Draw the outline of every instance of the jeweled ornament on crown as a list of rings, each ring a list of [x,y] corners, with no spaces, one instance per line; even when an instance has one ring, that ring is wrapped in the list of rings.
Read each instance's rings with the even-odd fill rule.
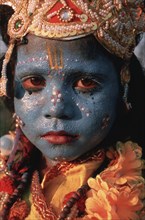
[[[23,25],[23,21],[20,19],[18,19],[15,23],[15,30],[19,30],[22,26]]]
[[[66,7],[61,8],[58,12],[58,16],[61,21],[64,22],[69,22],[73,19],[74,15],[74,14],[73,10],[68,7],[64,6]]]

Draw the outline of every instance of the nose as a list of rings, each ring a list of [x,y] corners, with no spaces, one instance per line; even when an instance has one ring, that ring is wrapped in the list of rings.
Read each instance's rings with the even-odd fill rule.
[[[59,90],[57,89],[53,89],[50,96],[49,94],[48,97],[46,105],[44,107],[44,117],[47,118],[51,118],[66,119],[70,119],[74,117],[73,104],[73,100],[68,95],[66,92],[66,91]]]

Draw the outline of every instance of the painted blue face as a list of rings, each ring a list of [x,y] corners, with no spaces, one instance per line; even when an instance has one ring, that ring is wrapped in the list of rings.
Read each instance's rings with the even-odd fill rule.
[[[22,130],[29,140],[48,158],[53,160],[57,158],[60,160],[72,160],[82,155],[97,146],[106,136],[109,132],[116,117],[115,113],[119,95],[119,84],[116,69],[113,63],[103,50],[99,48],[95,39],[91,36],[71,41],[60,41],[44,39],[33,36],[28,36],[28,45],[18,47],[18,59],[16,67],[15,80],[15,108],[16,114],[20,117],[24,124]]]

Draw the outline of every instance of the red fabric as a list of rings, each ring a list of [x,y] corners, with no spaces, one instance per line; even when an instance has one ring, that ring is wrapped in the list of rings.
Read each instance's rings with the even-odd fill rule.
[[[9,176],[4,176],[0,181],[0,192],[6,192],[11,195],[14,191],[15,188],[12,180]]]

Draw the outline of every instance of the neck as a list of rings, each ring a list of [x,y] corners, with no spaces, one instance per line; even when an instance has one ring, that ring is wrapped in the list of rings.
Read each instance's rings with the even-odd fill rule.
[[[48,158],[43,156],[42,159],[41,167],[39,173],[40,171],[40,175],[42,179],[48,169],[50,169],[55,166],[60,162],[58,161],[52,160]]]

